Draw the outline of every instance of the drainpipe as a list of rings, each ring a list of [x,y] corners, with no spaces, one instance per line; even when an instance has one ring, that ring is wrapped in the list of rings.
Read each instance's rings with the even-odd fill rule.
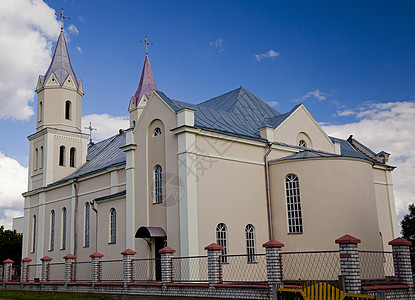
[[[269,167],[268,156],[272,150],[271,147],[272,147],[272,143],[268,143],[267,145],[268,149],[264,157],[265,163],[265,171],[266,183],[267,203],[268,223],[269,235],[269,239],[273,241],[273,229],[272,218],[271,203],[270,190],[269,171]]]
[[[78,202],[78,183],[76,178],[73,179],[73,184],[75,192],[75,201],[74,220],[74,251],[73,255],[77,256],[76,255],[76,251],[77,247],[76,248],[77,240],[77,220]]]

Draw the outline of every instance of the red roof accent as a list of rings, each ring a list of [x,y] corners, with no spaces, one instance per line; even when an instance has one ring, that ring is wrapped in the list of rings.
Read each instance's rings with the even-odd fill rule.
[[[48,256],[45,256],[40,259],[42,261],[51,261],[52,259],[52,258]]]
[[[157,88],[153,74],[150,62],[148,56],[146,55],[138,87],[133,97],[135,101],[135,103],[136,107],[144,94],[145,94],[148,99],[149,99],[153,90],[157,90]]]
[[[263,247],[267,248],[276,247],[280,247],[278,248],[284,247],[284,244],[279,242],[275,240],[271,240],[263,244]]]
[[[27,257],[24,258],[20,261],[25,262],[30,262],[33,260]]]
[[[130,249],[126,249],[126,250],[120,253],[123,255],[135,255],[136,253],[136,251]]]
[[[388,243],[389,245],[402,246],[400,245],[410,246],[413,244],[409,241],[400,237],[397,238],[393,240]]]
[[[68,254],[62,258],[66,259],[76,259],[76,256],[72,254]]]
[[[209,245],[204,248],[206,250],[221,250],[225,249],[221,246],[215,243],[213,243]]]
[[[169,247],[165,247],[160,250],[159,251],[160,254],[169,253],[173,253],[177,251]]]
[[[6,260],[2,262],[4,263],[14,263],[14,261],[10,259],[6,259]]]
[[[336,244],[356,244],[361,243],[361,240],[350,235],[347,234],[337,239],[335,241]]]
[[[91,258],[104,257],[104,255],[98,252],[96,252],[90,255]]]

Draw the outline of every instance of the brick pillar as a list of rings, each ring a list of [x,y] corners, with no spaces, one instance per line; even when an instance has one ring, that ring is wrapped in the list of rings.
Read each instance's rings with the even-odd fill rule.
[[[223,247],[215,243],[213,243],[203,248],[208,251],[207,252],[208,258],[208,276],[209,284],[210,288],[214,288],[216,284],[222,283],[222,265],[220,261],[220,258],[222,253]]]
[[[413,286],[413,278],[411,264],[410,250],[411,242],[399,237],[387,243],[392,246],[394,265],[395,275],[395,279],[399,281],[403,284],[408,285],[411,287]]]
[[[173,273],[174,271],[172,265],[172,261],[173,253],[177,251],[169,247],[165,247],[158,251],[161,255],[161,277],[163,286],[166,286],[166,284],[171,283],[173,278]]]
[[[358,239],[349,235],[344,235],[344,236],[334,241],[339,245],[340,259],[341,275],[343,276],[345,285],[345,292],[350,293],[354,293],[356,294],[361,292],[361,287],[360,266],[358,245],[361,241]]]
[[[266,248],[266,254],[267,272],[268,284],[272,290],[276,293],[276,288],[283,288],[283,270],[281,254],[282,250],[283,244],[275,240],[271,240],[263,244],[263,247]]]
[[[29,264],[33,260],[27,257],[21,260],[21,283],[26,282],[29,280]]]
[[[136,254],[135,250],[127,249],[124,251],[120,253],[123,255],[123,278],[124,286],[127,286],[128,283],[133,281],[134,276],[133,269],[132,258],[134,257],[132,256]]]
[[[12,265],[14,262],[14,261],[10,259],[5,259],[7,260],[3,261],[3,271],[4,269],[3,278],[3,283],[9,282],[11,281],[12,273]]]
[[[69,254],[63,257],[65,260],[65,269],[64,280],[65,284],[66,284],[73,281],[74,279],[74,266],[73,264],[76,258],[77,257],[72,254]]]
[[[40,259],[42,263],[41,283],[48,282],[50,281],[50,271],[49,264],[52,259],[52,258],[48,256],[45,256]]]
[[[98,252],[96,252],[90,255],[91,261],[91,281],[93,285],[101,280],[102,274],[102,270],[100,262],[100,259],[105,256],[104,255]]]

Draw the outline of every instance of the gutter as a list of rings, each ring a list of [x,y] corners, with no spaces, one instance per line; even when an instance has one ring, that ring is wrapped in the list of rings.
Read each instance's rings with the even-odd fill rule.
[[[272,147],[272,143],[268,142],[270,143],[267,143],[268,150],[265,155],[264,157],[265,163],[265,169],[266,187],[267,205],[268,221],[269,239],[273,241],[273,228],[272,217],[271,202],[270,191],[269,170],[269,165],[268,156],[272,150],[271,147]]]
[[[74,251],[73,255],[76,256],[77,242],[77,221],[78,203],[78,183],[77,178],[75,178],[73,179],[73,183],[75,194],[75,201],[74,220]]]

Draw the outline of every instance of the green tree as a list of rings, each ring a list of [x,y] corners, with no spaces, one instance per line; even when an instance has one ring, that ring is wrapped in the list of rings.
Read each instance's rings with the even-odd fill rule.
[[[22,251],[22,234],[17,233],[15,230],[5,230],[3,225],[0,228],[0,265],[4,260],[9,259],[13,260],[15,264],[20,264],[21,259],[22,259],[21,255]]]
[[[413,204],[408,205],[409,214],[405,215],[401,223],[402,230],[401,231],[402,237],[406,239],[411,242],[412,242],[412,250],[414,250],[415,248],[415,205]]]

